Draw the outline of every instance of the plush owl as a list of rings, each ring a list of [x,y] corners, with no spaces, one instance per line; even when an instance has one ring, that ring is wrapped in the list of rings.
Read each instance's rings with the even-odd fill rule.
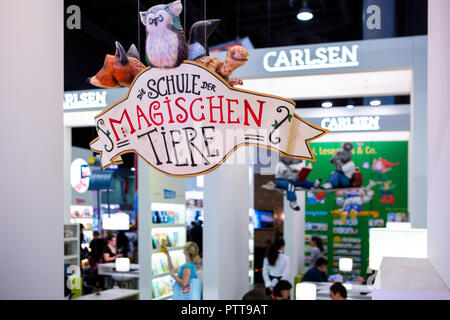
[[[145,49],[147,62],[150,66],[160,68],[173,68],[178,66],[187,58],[188,50],[188,46],[179,16],[182,10],[182,2],[178,0],[166,5],[157,5],[152,7],[145,12],[140,12],[141,21],[146,28],[146,45]]]

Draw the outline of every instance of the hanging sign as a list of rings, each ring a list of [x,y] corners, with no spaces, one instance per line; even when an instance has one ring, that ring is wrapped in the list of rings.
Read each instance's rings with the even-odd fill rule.
[[[169,175],[182,177],[201,175],[216,169],[238,148],[244,146],[254,146],[274,150],[285,156],[300,159],[315,160],[308,143],[327,133],[327,130],[315,126],[295,115],[295,103],[290,100],[265,94],[248,91],[230,86],[221,76],[196,62],[186,61],[176,68],[147,68],[135,78],[126,97],[106,109],[94,118],[99,137],[91,142],[91,149],[100,154],[100,162],[103,169],[113,164],[121,164],[121,154],[134,152],[156,169]]]

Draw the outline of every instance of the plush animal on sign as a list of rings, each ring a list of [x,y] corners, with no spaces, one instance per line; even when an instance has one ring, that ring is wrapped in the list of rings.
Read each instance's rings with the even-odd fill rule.
[[[111,55],[107,54],[102,67],[95,76],[88,78],[87,81],[92,85],[103,88],[111,88],[123,86],[129,87],[138,73],[146,67],[140,62],[138,50],[136,49],[135,45],[131,45],[127,53],[118,41],[115,42],[116,47],[116,51],[115,55]]]
[[[284,157],[280,157],[280,160],[276,167],[276,180],[275,182],[277,187],[286,190],[286,194],[289,205],[293,210],[298,211],[300,210],[299,204],[297,202],[297,197],[295,192],[295,188],[298,187],[308,189],[316,188],[320,185],[321,181],[320,179],[313,181],[306,180],[300,181],[296,181],[299,173],[299,169],[294,166],[301,164],[302,160]],[[312,166],[310,163],[311,168],[312,170]]]
[[[336,204],[342,207],[341,212],[342,210],[341,221],[345,222],[350,215],[351,221],[357,221],[357,214],[363,210],[363,204],[367,203],[372,200],[374,193],[373,191],[369,189],[366,191],[362,189],[357,190],[349,190],[341,191],[337,193]],[[370,186],[373,187],[373,185]]]
[[[351,186],[351,180],[355,171],[355,165],[352,159],[352,153],[353,147],[352,143],[344,143],[341,150],[338,150],[333,156],[330,161],[335,166],[335,170],[330,176],[327,182],[323,186],[324,189],[341,188],[347,188]]]
[[[198,59],[196,61],[201,63],[209,69],[216,72],[228,82],[231,86],[238,85],[242,85],[243,81],[239,78],[234,78],[230,79],[232,72],[239,67],[243,66],[248,60],[248,51],[242,46],[237,45],[232,47],[228,50],[226,58],[224,62],[214,57],[209,56],[205,56]]]
[[[157,5],[152,7],[145,12],[140,12],[140,18],[142,23],[146,28],[146,44],[145,49],[147,62],[149,66],[161,68],[173,68],[178,66],[188,57],[188,46],[179,16],[182,10],[182,3],[178,0],[166,5]]]

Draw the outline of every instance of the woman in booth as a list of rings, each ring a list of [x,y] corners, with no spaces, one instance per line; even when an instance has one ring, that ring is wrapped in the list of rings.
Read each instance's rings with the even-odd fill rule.
[[[118,257],[122,257],[123,256],[120,252],[119,255],[116,250],[116,237],[113,235],[108,235],[106,238],[106,245],[104,249],[103,258],[104,263],[110,262],[114,262]]]
[[[324,249],[321,238],[313,236],[311,240],[311,245],[312,247],[310,255],[310,267],[313,268],[318,258],[320,258],[324,256]]]
[[[186,261],[181,267],[177,268],[174,267],[168,250],[164,247],[161,251],[167,255],[168,267],[170,274],[179,286],[185,288],[189,286],[191,280],[196,278],[196,265],[200,262],[199,249],[198,245],[193,242],[187,242],[184,247],[183,253],[185,254]],[[200,288],[197,289],[200,290]]]
[[[270,245],[268,249],[265,257],[263,263],[263,278],[265,283],[266,291],[267,295],[271,296],[273,292],[273,289],[277,283],[281,280],[288,280],[289,278],[290,258],[284,254],[285,246],[285,242],[283,238],[278,238]]]

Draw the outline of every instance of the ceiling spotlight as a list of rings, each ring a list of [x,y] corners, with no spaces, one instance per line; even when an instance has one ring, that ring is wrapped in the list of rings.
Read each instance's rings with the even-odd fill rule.
[[[314,16],[313,11],[308,8],[306,0],[303,0],[302,8],[300,10],[297,15],[297,19],[301,21],[310,21]]]
[[[301,9],[297,15],[297,19],[301,21],[310,21],[314,17],[313,13],[309,10],[305,9]]]
[[[353,109],[355,106],[352,104],[348,104],[346,107],[349,109]]]
[[[130,170],[134,172],[136,170],[133,166]]]
[[[370,103],[371,106],[379,106],[381,105],[381,101],[379,100],[371,100]]]
[[[328,101],[327,102],[323,102],[322,105],[323,108],[329,108],[333,107],[333,103]]]

